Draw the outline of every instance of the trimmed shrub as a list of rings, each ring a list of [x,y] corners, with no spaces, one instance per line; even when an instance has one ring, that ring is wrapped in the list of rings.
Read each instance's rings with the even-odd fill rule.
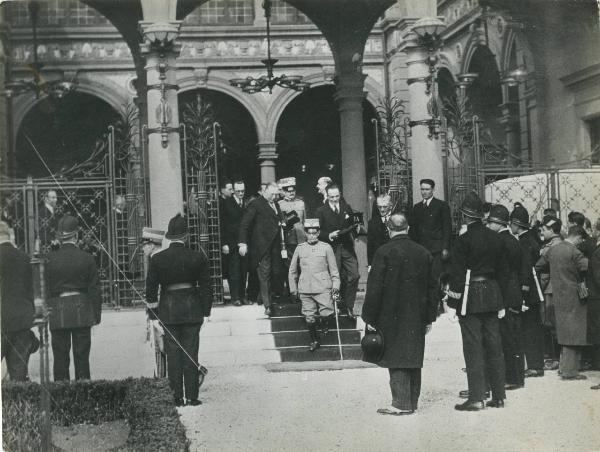
[[[120,381],[94,381],[56,382],[49,385],[51,401],[51,415],[53,423],[61,425],[82,424],[94,424],[126,418],[130,427],[130,432],[126,446],[119,451],[159,450],[164,451],[186,451],[188,447],[184,429],[173,403],[172,393],[165,379],[130,379]],[[5,450],[22,451],[39,451],[41,446],[42,421],[41,412],[41,386],[36,383],[23,383],[7,382],[2,385],[2,413],[3,445]]]

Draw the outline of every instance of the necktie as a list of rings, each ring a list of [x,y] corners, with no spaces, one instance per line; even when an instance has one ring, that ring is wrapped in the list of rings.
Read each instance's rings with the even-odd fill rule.
[[[339,214],[339,210],[337,205],[338,204],[334,205],[334,211],[336,215]]]

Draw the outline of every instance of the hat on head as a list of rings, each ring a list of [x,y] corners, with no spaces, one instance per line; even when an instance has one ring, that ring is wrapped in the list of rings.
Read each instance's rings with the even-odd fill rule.
[[[144,227],[142,233],[142,242],[149,242],[161,245],[162,241],[165,235],[164,231],[147,227]]]
[[[529,215],[527,210],[522,206],[516,206],[510,215],[510,221],[517,226],[525,229],[529,229]]]
[[[57,238],[60,240],[66,240],[76,236],[78,232],[79,224],[78,219],[68,214],[66,214],[58,221],[57,230]]]
[[[465,197],[461,205],[460,210],[464,215],[470,218],[482,219],[484,217],[483,212],[483,203],[479,197],[475,192],[471,191]]]
[[[508,225],[509,221],[509,213],[508,209],[504,206],[500,204],[495,204],[497,205],[492,205],[490,209],[488,218],[488,222],[492,222],[497,223],[504,226]]]
[[[296,178],[294,177],[288,177],[286,178],[282,178],[279,182],[279,183],[281,187],[284,191],[289,191],[294,189],[296,185]]]
[[[167,231],[164,238],[171,240],[180,240],[186,237],[188,232],[186,219],[179,213],[172,218],[169,222]]]
[[[7,223],[3,221],[0,221],[0,236],[10,237],[10,229]]]
[[[551,215],[547,215],[543,217],[542,221],[542,225],[551,228],[557,223],[558,223],[557,229],[562,227],[562,221],[559,219]]]
[[[320,222],[318,218],[316,219],[305,219],[304,224],[304,229],[320,229]]]

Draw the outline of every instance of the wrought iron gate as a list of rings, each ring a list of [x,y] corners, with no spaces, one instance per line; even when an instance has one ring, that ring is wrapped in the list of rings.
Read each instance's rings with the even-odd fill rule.
[[[212,135],[201,141],[195,133],[188,135],[186,125],[182,123],[181,130],[181,146],[185,172],[184,194],[190,241],[190,246],[195,249],[203,251],[208,256],[213,294],[213,303],[222,304],[224,294],[222,273],[220,228],[218,165],[218,155],[221,151],[220,126],[215,121],[212,125]]]

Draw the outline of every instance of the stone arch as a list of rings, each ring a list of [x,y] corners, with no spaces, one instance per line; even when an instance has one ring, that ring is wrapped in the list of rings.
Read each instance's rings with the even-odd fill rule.
[[[205,89],[217,91],[227,95],[239,102],[248,112],[254,122],[259,143],[265,141],[266,117],[266,109],[257,96],[247,94],[229,84],[229,78],[236,78],[235,74],[221,72],[217,74],[209,74],[204,83],[199,83],[197,75],[188,75],[178,79],[178,84],[180,88],[179,93],[185,92],[197,89]]]
[[[480,47],[487,47],[494,56],[495,58],[497,67],[501,69],[501,62],[499,59],[502,51],[501,42],[497,42],[490,40],[486,43],[484,38],[480,36],[481,33],[477,30],[472,30],[465,45],[464,57],[463,58],[460,73],[464,73],[468,72],[468,69],[471,64],[472,59],[474,55]]]
[[[447,69],[450,73],[456,82],[456,76],[460,71],[460,60],[458,56],[454,50],[445,51],[439,52],[438,57],[439,58],[438,63],[439,69]]]
[[[77,77],[78,83],[77,92],[93,95],[110,105],[116,111],[122,114],[127,104],[133,100],[133,96],[122,86],[110,79],[93,74],[82,74]],[[31,109],[44,99],[44,97],[37,98],[33,93],[22,96],[22,100],[18,101],[14,108],[12,128],[13,136],[17,134],[24,118]]]
[[[266,142],[275,142],[275,137],[278,124],[285,109],[294,99],[302,93],[291,90],[282,90],[277,96],[271,104],[266,115],[266,125],[264,135]],[[366,98],[373,107],[377,106],[380,99],[384,92],[383,86],[371,77],[367,76],[364,85],[366,93]],[[312,87],[316,87],[329,85],[333,85],[333,82],[323,79],[323,72],[317,72],[304,77],[304,80],[310,83]]]

